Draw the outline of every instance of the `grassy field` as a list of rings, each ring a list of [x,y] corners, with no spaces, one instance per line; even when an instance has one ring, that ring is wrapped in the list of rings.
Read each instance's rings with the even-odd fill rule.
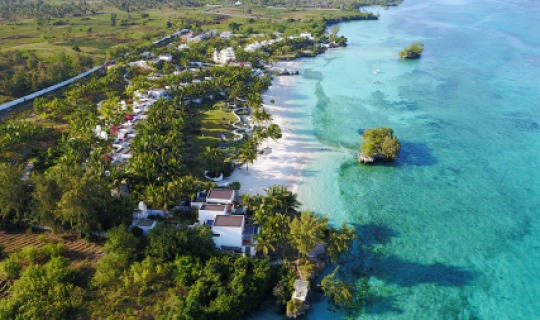
[[[204,29],[228,30],[228,20],[263,19],[269,19],[275,21],[290,19],[313,19],[321,16],[330,18],[339,16],[344,12],[337,10],[304,10],[237,7],[195,7],[152,9],[141,12],[127,13],[111,6],[104,6],[102,13],[90,14],[82,16],[42,20],[32,19],[22,19],[14,21],[0,19],[0,50],[16,49],[21,50],[36,50],[40,56],[45,57],[61,52],[74,53],[73,47],[78,46],[82,52],[90,54],[97,58],[105,59],[107,49],[120,44],[149,42],[159,36],[171,33],[181,28],[188,27],[195,23]],[[112,25],[111,14],[116,14],[116,25]],[[167,20],[172,24],[171,28],[167,28]]]
[[[23,50],[36,50],[41,56],[46,57],[59,52],[74,53],[73,46],[78,46],[83,53],[88,53],[100,58],[104,58],[108,48],[119,44],[148,42],[162,34],[172,33],[192,19],[205,18],[201,13],[201,8],[189,8],[157,10],[157,9],[144,11],[149,17],[143,17],[142,13],[127,13],[112,7],[104,7],[103,13],[99,13],[82,16],[53,19],[39,21],[35,19],[23,19],[15,21],[0,20],[0,50],[14,49]],[[112,26],[111,14],[116,14],[116,25]],[[172,22],[172,28],[167,28],[166,21]],[[208,22],[217,18],[211,17]]]
[[[188,132],[187,141],[185,151],[186,158],[184,159],[189,167],[192,174],[202,176],[204,172],[204,164],[201,163],[199,155],[203,152],[207,146],[212,147],[218,147],[221,140],[221,135],[225,134],[227,141],[232,141],[233,136],[232,131],[232,123],[238,120],[235,115],[231,111],[218,108],[214,108],[211,106],[203,106],[193,119],[194,129]]]

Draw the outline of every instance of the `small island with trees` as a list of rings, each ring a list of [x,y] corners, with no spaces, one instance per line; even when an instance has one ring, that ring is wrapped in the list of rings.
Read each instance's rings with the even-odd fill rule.
[[[394,161],[399,154],[401,147],[399,140],[393,135],[393,130],[389,128],[376,128],[374,129],[368,129],[364,131],[362,135],[361,152],[358,156],[358,161],[362,163],[372,163],[378,160]]]
[[[424,45],[421,43],[417,42],[412,44],[409,47],[404,49],[399,52],[399,57],[402,59],[419,59],[421,56],[422,51],[423,53]]]

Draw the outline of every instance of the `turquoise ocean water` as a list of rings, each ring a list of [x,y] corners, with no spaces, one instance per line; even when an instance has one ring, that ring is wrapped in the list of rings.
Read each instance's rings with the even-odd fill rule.
[[[478,0],[414,1],[408,0],[398,7],[387,10],[374,8],[382,14],[379,21],[340,24],[340,33],[348,37],[350,46],[344,49],[336,49],[316,58],[304,60],[301,77],[295,79],[289,107],[310,115],[290,122],[296,131],[308,136],[315,135],[321,143],[321,149],[312,164],[305,168],[298,196],[305,207],[326,215],[336,224],[346,221],[356,226],[360,234],[360,242],[342,262],[344,278],[355,282],[362,277],[368,279],[370,293],[359,319],[540,319],[540,2],[531,0],[497,1]],[[358,165],[355,160],[361,130],[379,126],[391,126],[402,143],[402,153],[395,165],[371,166]],[[347,316],[328,305],[325,299],[317,296],[306,319],[341,319]],[[425,43],[425,52],[420,61],[398,61],[397,52],[415,40]],[[275,319],[273,311],[253,315],[261,319]]]

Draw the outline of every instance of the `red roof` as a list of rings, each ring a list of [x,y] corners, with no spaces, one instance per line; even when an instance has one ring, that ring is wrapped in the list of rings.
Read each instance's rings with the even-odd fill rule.
[[[217,216],[214,222],[213,226],[216,227],[220,226],[221,227],[233,227],[238,228],[242,227],[243,222],[244,220],[244,216],[242,215],[230,215],[226,216],[224,215],[220,215],[218,216]]]
[[[207,197],[208,198],[212,199],[231,200],[234,194],[234,190],[228,189],[214,189],[210,191]]]

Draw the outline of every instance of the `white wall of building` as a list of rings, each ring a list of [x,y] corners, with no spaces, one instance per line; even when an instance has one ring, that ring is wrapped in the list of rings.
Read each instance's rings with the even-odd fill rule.
[[[226,215],[226,214],[225,210],[221,211],[205,210],[201,210],[200,208],[198,217],[199,216],[198,220],[201,225],[203,225],[206,220],[215,220],[217,215]]]
[[[219,236],[215,236],[213,237],[216,247],[234,247],[241,248],[243,239],[243,225],[240,227],[232,227],[212,226],[212,230],[214,234],[219,234]]]

